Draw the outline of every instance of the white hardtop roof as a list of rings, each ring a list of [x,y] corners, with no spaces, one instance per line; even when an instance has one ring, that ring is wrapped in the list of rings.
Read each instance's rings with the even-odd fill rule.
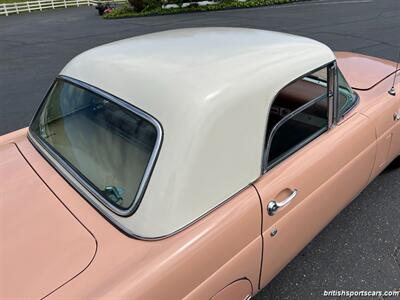
[[[110,212],[111,217],[130,233],[147,238],[158,237],[170,234],[182,228],[245,187],[260,176],[262,155],[269,107],[278,91],[293,80],[334,60],[334,54],[328,47],[314,40],[287,34],[260,30],[236,28],[194,28],[167,31],[135,37],[104,45],[85,52],[77,56],[62,70],[61,75],[72,77],[101,89],[128,102],[150,114],[162,124],[164,135],[160,153],[143,199],[137,211],[131,217],[120,217]]]

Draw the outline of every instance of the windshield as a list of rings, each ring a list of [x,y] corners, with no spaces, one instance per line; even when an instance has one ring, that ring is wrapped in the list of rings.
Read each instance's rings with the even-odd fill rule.
[[[126,210],[134,205],[140,198],[151,169],[157,149],[158,137],[157,127],[151,121],[151,117],[140,111],[139,114],[116,103],[103,95],[64,80],[58,79],[53,86],[31,124],[30,131],[35,139],[50,150],[54,155],[71,169],[77,179],[91,187],[91,192],[104,203],[106,202],[119,210]]]

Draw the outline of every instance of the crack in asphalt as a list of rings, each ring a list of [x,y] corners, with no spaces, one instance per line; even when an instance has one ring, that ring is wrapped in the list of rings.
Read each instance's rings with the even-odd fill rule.
[[[399,246],[395,246],[392,256],[393,256],[394,261],[397,265],[399,274],[400,274],[400,248]],[[400,287],[395,290],[395,291],[399,291],[400,293]],[[385,300],[384,298],[383,300]]]
[[[400,271],[400,247],[398,246],[396,246],[392,255],[394,259],[395,263],[396,262],[399,269],[399,273]]]

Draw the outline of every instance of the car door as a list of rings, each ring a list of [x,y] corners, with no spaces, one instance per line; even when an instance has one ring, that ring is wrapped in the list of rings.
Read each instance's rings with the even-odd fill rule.
[[[400,155],[400,84],[397,84],[397,91],[395,95],[387,95],[387,99],[383,100],[387,105],[388,101],[390,104],[387,110],[387,118],[388,122],[387,127],[391,128],[392,138],[388,157],[388,161],[391,161]],[[384,123],[383,121],[380,123]]]
[[[266,160],[266,173],[257,180],[254,184],[259,193],[262,204],[263,221],[262,228],[264,247],[260,285],[264,286],[292,259],[297,255],[302,248],[354,198],[367,184],[372,169],[376,151],[375,136],[375,128],[368,118],[353,111],[338,126],[329,126],[310,137],[306,137],[304,141],[297,140],[292,150],[287,150],[288,147],[280,147],[285,151],[277,162],[270,163]],[[291,135],[301,136],[298,120],[307,120],[316,125],[317,120],[314,115],[324,103],[327,110],[328,120],[332,112],[334,105],[329,104],[335,98],[329,90],[333,90],[334,80],[330,79],[325,96],[320,97],[318,101],[312,100],[306,109],[300,109],[281,120],[281,128],[287,127],[282,134],[267,135],[267,143],[266,152],[275,143],[272,139],[283,139]],[[328,71],[331,79],[336,73],[334,65]],[[273,111],[282,111],[280,107],[273,107]],[[279,153],[275,153],[273,157],[279,157]],[[294,117],[298,119],[291,121]],[[309,77],[315,79],[313,75]]]
[[[394,128],[393,131],[393,139],[391,145],[389,156],[390,160],[392,160],[400,156],[400,98],[399,96],[397,107],[398,107],[396,115],[394,115],[394,122],[396,123]]]
[[[400,87],[398,84],[397,94],[393,96],[387,92],[393,84],[393,75],[382,82],[371,90],[359,92],[362,97],[372,103],[364,109],[363,113],[375,124],[377,140],[377,153],[371,179],[372,180],[383,171],[388,164],[400,154],[400,97],[399,93]]]

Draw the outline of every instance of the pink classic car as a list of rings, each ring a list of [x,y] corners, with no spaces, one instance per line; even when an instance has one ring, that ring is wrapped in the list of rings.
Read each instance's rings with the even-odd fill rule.
[[[29,127],[0,137],[0,299],[7,299],[231,299],[249,299],[263,287],[400,153],[400,80],[396,80],[397,65],[390,61],[352,53],[334,53],[323,44],[303,37],[259,30],[226,28],[204,28],[167,31],[128,39],[95,48],[75,57],[57,77],[36,113]]]

